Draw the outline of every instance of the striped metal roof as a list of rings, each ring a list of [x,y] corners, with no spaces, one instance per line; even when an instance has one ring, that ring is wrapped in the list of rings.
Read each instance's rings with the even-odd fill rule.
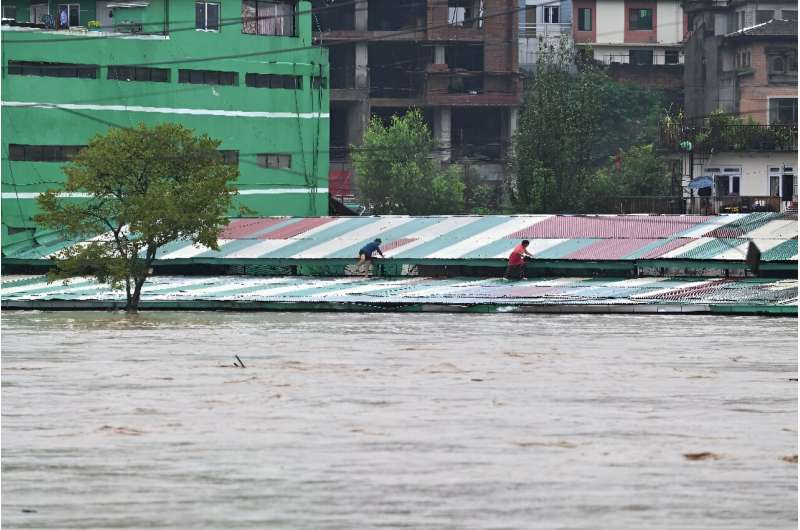
[[[355,258],[363,245],[378,237],[382,239],[384,252],[389,258],[468,260],[505,258],[522,237],[531,240],[529,250],[536,258],[565,260],[710,259],[743,261],[750,240],[760,248],[763,260],[776,261],[797,260],[797,220],[775,212],[710,216],[664,215],[604,215],[430,216],[426,217],[396,216],[233,219],[219,238],[220,250],[216,251],[185,241],[177,241],[160,248],[158,260],[205,258],[240,259],[310,259]],[[71,242],[36,248],[5,257],[24,259],[45,258]]]
[[[373,304],[423,303],[427,304],[594,305],[621,305],[698,304],[768,306],[797,306],[798,280],[706,278],[544,278],[511,282],[495,278],[486,279],[466,278],[434,279],[422,277],[383,279],[366,279],[358,277],[321,278],[224,276],[218,277],[154,276],[144,285],[142,302],[187,302],[210,301],[236,303],[261,302],[319,302]],[[48,283],[45,276],[4,277],[2,281],[3,304],[7,307],[17,302],[79,301],[124,301],[124,293],[89,278],[76,278],[66,285],[61,282]]]

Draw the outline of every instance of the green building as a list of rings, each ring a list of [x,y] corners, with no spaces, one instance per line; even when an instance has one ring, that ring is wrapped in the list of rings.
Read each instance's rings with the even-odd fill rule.
[[[49,237],[32,223],[38,194],[65,181],[61,166],[93,136],[112,128],[174,121],[222,141],[220,148],[226,160],[239,165],[240,201],[259,215],[321,216],[328,213],[328,50],[312,46],[311,2],[278,0],[220,0],[212,3],[188,0],[76,1],[70,3],[2,0],[2,243],[4,249]]]

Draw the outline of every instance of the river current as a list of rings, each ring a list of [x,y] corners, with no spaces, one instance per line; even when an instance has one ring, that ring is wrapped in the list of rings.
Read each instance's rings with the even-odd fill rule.
[[[116,312],[5,312],[2,316],[2,522],[4,528],[389,528],[740,529],[797,527],[797,320],[749,317],[597,315],[256,313],[146,312],[132,318]]]

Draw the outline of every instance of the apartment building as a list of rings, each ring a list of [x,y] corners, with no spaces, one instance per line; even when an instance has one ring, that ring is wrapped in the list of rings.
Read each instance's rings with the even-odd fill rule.
[[[685,121],[673,125],[672,134],[662,130],[664,143],[684,159],[686,194],[690,199],[699,195],[716,210],[745,209],[764,209],[776,211],[796,208],[797,198],[797,36],[797,2],[772,2],[700,0],[684,1],[690,32],[685,50]],[[693,189],[690,183],[704,177],[708,187]]]
[[[686,30],[686,20],[679,0],[658,0],[648,1],[626,0],[572,0],[572,33],[575,45],[582,48],[598,63],[609,66],[611,76],[620,81],[635,82],[644,86],[669,89],[682,89],[682,65],[684,61],[683,43]]]
[[[314,0],[314,30],[317,41],[328,50],[331,64],[330,120],[332,196],[346,196],[354,193],[350,146],[360,144],[370,116],[377,115],[387,120],[393,115],[414,107],[422,109],[435,137],[438,155],[443,161],[464,162],[487,179],[501,179],[510,138],[516,126],[517,109],[522,99],[522,86],[519,74],[517,43],[519,0],[358,0],[354,2],[331,2],[327,0]]]
[[[562,40],[571,45],[572,41],[572,0],[520,0],[519,31],[519,59],[520,67],[524,70],[533,70],[538,60],[538,55],[542,46],[555,46]]]

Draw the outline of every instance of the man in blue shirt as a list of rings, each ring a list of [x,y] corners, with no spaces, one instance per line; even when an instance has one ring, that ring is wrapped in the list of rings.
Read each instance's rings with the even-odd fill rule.
[[[380,248],[382,241],[380,238],[376,238],[373,242],[367,244],[359,250],[359,260],[358,267],[360,268],[366,264],[364,274],[365,278],[368,278],[372,259],[373,259],[376,252],[383,258],[384,256]]]

